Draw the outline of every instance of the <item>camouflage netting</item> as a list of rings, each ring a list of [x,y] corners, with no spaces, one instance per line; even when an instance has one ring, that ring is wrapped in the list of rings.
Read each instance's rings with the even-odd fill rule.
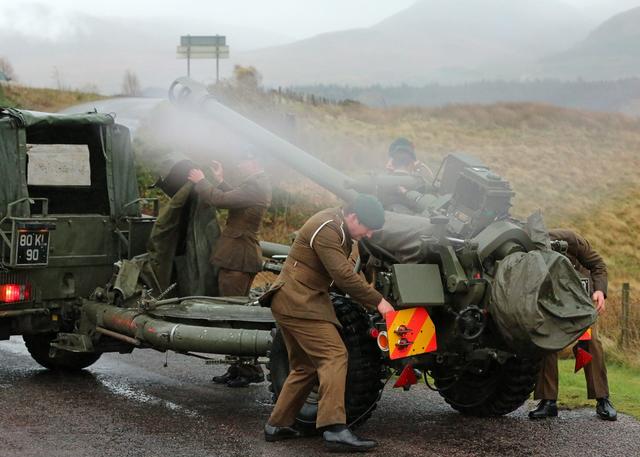
[[[550,249],[549,238],[540,213],[534,213],[527,221],[527,231],[538,249],[527,253],[520,252],[509,255],[499,263],[494,280],[490,308],[491,314],[505,340],[517,350],[531,353],[539,350],[556,351],[563,349],[574,341],[597,320],[597,313],[590,298],[581,284],[580,277],[567,257]]]
[[[577,273],[567,258],[561,254],[553,251],[534,251],[527,253],[514,253],[500,262],[494,282],[490,312],[501,333],[509,344],[522,351],[532,352],[538,349],[557,351],[562,349],[574,341],[589,327],[596,321],[597,313],[589,297],[582,287]]]
[[[164,290],[177,280],[178,286],[177,294],[184,296],[199,295],[217,296],[217,270],[209,263],[209,256],[220,233],[215,208],[202,204],[196,195],[192,193],[193,185],[189,182],[182,187],[162,210],[153,228],[148,244],[149,261],[159,283],[160,288]]]

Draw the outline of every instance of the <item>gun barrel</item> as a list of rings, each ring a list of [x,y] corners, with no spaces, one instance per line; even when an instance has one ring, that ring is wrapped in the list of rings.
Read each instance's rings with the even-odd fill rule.
[[[198,110],[205,116],[219,123],[235,133],[246,138],[271,156],[287,164],[305,176],[311,179],[345,201],[352,201],[357,194],[354,190],[345,188],[344,184],[349,178],[344,174],[321,161],[303,150],[220,103],[208,91],[204,85],[185,77],[175,79],[169,90],[169,99],[176,104]]]
[[[425,182],[421,177],[413,175],[397,175],[375,174],[366,175],[348,179],[345,184],[346,187],[361,192],[375,194],[381,190],[384,192],[390,190],[394,190],[399,187],[403,187],[408,190],[414,190],[425,186]]]
[[[101,303],[86,302],[83,311],[90,322],[117,334],[130,338],[134,338],[153,348],[161,350],[173,350],[177,352],[198,352],[239,356],[265,356],[272,343],[271,331],[267,330],[240,328],[210,327],[192,324],[173,322],[153,317],[145,313],[140,313],[137,309],[121,308]],[[226,313],[225,309],[236,310],[238,305],[217,305],[209,312],[214,313]],[[252,314],[266,313],[270,314],[262,308],[255,307],[251,309]]]

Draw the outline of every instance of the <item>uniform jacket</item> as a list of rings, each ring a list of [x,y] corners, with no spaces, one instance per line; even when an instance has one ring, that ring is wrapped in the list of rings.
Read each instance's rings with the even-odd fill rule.
[[[195,189],[205,202],[220,208],[225,208],[229,210],[226,225],[211,256],[211,262],[221,268],[237,271],[256,273],[262,269],[262,254],[258,239],[261,221],[266,210],[270,206],[272,196],[271,185],[266,174],[262,172],[248,177],[236,187],[232,187],[223,182],[216,186],[203,179],[195,185]]]
[[[602,257],[591,247],[589,242],[581,236],[571,230],[563,229],[556,229],[548,231],[552,240],[563,240],[568,243],[568,247],[566,255],[570,260],[577,271],[591,279],[594,291],[602,291],[606,298],[608,285],[607,270],[606,265]]]
[[[293,317],[331,322],[339,326],[329,295],[329,287],[334,284],[353,299],[370,309],[375,310],[383,296],[354,271],[354,267],[348,258],[352,250],[353,242],[348,233],[340,208],[331,208],[317,213],[308,220],[299,231],[285,262],[283,269],[270,291],[266,294],[267,300],[271,300],[272,310],[280,314]]]

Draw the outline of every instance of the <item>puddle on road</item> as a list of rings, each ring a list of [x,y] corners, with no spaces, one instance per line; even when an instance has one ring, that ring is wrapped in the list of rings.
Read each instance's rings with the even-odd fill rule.
[[[108,380],[101,376],[97,376],[97,380],[112,393],[114,394],[136,402],[156,406],[160,406],[173,412],[177,412],[192,417],[196,417],[200,416],[200,413],[194,410],[182,406],[171,401],[162,399],[135,389],[129,385]]]
[[[23,355],[29,355],[28,351],[23,341],[22,337],[11,337],[11,339],[4,341],[0,341],[0,351],[2,351],[14,354]]]

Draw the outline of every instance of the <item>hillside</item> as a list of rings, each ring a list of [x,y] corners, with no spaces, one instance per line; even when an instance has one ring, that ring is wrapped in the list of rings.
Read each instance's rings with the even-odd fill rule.
[[[357,85],[382,84],[423,84],[434,81],[452,83],[487,78],[516,77],[522,74],[527,66],[542,56],[565,49],[585,36],[590,24],[579,12],[558,0],[539,0],[535,2],[516,2],[509,0],[419,0],[412,6],[370,27],[324,34],[289,44],[236,54],[232,59],[234,63],[256,66],[263,74],[265,82],[270,85],[333,83]]]
[[[0,84],[0,107],[11,107],[50,112],[55,112],[68,106],[100,99],[105,97],[94,93],[88,93],[76,91],[62,91],[51,89],[41,89],[21,86],[14,84]]]
[[[548,77],[581,78],[590,80],[607,79],[617,79],[640,76],[640,61],[638,57],[640,53],[640,6],[617,15],[606,21],[589,34],[587,38],[565,52],[551,56],[541,61],[539,73]]]

